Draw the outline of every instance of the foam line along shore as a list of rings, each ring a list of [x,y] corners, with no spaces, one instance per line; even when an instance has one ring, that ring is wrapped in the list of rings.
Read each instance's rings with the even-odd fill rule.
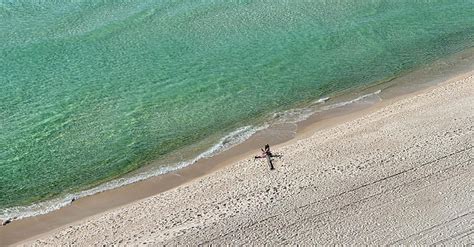
[[[147,1],[138,4],[128,1],[109,2],[76,1],[67,3],[27,1],[0,2],[0,91],[0,214],[2,218],[19,218],[45,213],[69,204],[73,200],[165,173],[171,173],[197,161],[213,156],[246,139],[255,131],[278,122],[286,127],[273,132],[283,141],[295,135],[295,123],[327,107],[350,103],[354,106],[381,100],[389,92],[383,87],[416,70],[473,47],[474,23],[471,1],[420,1],[414,2],[354,1],[223,1]],[[398,89],[415,87],[422,76],[415,76]]]

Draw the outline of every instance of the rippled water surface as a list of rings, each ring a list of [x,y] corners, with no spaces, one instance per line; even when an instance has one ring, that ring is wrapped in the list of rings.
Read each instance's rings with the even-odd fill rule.
[[[258,126],[272,113],[289,109],[339,91],[358,87],[394,77],[406,71],[474,45],[474,1],[399,1],[353,0],[235,1],[76,1],[0,1],[0,209],[30,204],[86,189],[123,175],[172,152],[197,143],[206,143],[196,150],[204,150],[227,134],[244,126]]]

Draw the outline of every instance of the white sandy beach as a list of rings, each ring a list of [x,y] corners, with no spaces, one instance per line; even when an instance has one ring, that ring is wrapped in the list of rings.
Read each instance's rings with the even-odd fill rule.
[[[234,245],[287,244],[303,243],[308,244],[465,244],[474,243],[474,149],[474,81],[472,73],[466,77],[452,81],[391,103],[362,117],[315,132],[309,137],[299,138],[273,148],[275,152],[284,156],[275,160],[276,170],[270,171],[264,161],[243,160],[177,188],[83,220],[31,239],[20,244],[37,246],[48,245],[163,245],[230,244]]]

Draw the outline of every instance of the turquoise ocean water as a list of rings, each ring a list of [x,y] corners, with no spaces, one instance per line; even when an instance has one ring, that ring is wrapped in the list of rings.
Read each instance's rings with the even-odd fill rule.
[[[196,156],[216,143],[224,136],[245,126],[259,126],[271,115],[340,91],[372,84],[393,77],[424,64],[474,46],[474,1],[450,1],[314,0],[256,0],[226,1],[222,0],[124,1],[13,1],[0,1],[0,215],[22,211],[17,206],[26,206],[85,190],[127,174],[155,160],[163,159],[180,149],[192,147]]]

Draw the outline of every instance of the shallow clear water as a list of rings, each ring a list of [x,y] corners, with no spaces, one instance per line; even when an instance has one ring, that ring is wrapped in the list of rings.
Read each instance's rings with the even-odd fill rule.
[[[92,187],[135,170],[174,151],[207,139],[209,144],[239,127],[259,124],[274,112],[282,111],[333,93],[388,79],[434,60],[474,46],[474,1],[341,1],[316,0],[312,1],[175,1],[44,1],[0,1],[0,209],[34,203]]]

